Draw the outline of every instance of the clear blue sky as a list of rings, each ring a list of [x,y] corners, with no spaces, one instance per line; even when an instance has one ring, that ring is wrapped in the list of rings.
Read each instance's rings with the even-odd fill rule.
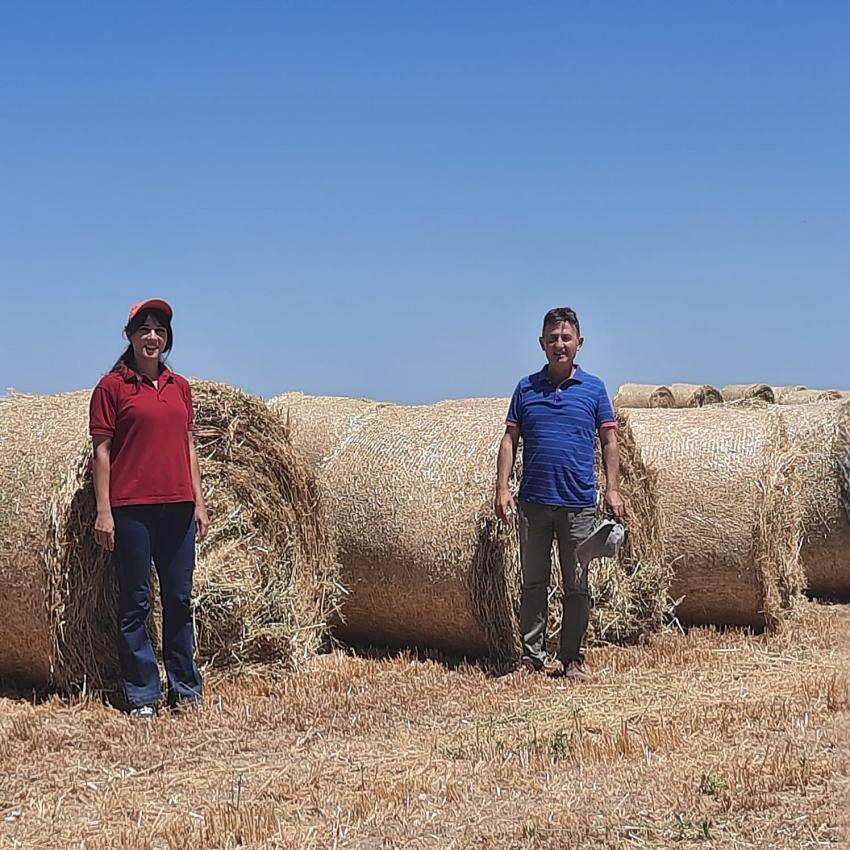
[[[176,309],[173,367],[185,374],[223,380],[267,396],[289,389],[415,402],[471,395],[509,395],[518,379],[544,362],[536,343],[541,316],[550,306],[571,305],[580,313],[587,341],[581,362],[614,389],[621,381],[765,382],[850,387],[847,334],[850,307],[850,4],[843,2],[465,2],[41,3],[4,3],[0,36],[0,270],[4,308],[0,386],[41,393],[92,386],[123,346],[120,334],[130,303],[148,295],[170,298]]]

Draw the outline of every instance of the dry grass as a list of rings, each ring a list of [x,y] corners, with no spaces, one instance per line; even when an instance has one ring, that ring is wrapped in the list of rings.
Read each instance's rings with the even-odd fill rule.
[[[319,658],[311,671],[282,674],[261,667],[236,676],[210,675],[207,710],[201,715],[171,715],[142,726],[92,699],[0,700],[0,847],[139,850],[143,848],[489,848],[636,847],[811,848],[838,843],[850,775],[850,613],[846,608],[809,605],[773,636],[703,630],[655,636],[643,646],[592,651],[593,682],[574,686],[552,678],[492,679],[475,667],[454,668],[404,655],[389,659],[364,659],[338,652]]]

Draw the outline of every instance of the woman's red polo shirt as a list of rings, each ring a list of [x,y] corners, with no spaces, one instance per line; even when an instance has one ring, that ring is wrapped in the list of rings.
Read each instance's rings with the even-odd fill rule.
[[[94,389],[90,406],[90,434],[111,437],[110,460],[110,502],[113,507],[142,504],[172,503],[196,500],[192,483],[189,447],[189,433],[194,427],[194,412],[190,387],[187,380],[165,368],[159,378],[157,387],[148,379],[129,369],[106,374]]]

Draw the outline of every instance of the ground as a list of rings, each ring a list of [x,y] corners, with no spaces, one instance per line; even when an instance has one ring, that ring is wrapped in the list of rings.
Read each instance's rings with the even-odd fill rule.
[[[96,698],[32,700],[18,695],[0,699],[0,847],[136,850],[142,848],[501,848],[807,848],[846,845],[850,803],[850,608],[808,604],[781,633],[767,636],[705,630],[664,634],[639,647],[594,649],[588,659],[593,681],[579,684],[537,675],[520,680],[494,678],[475,666],[454,667],[405,655],[381,659],[356,657],[341,649],[321,657],[307,670],[288,674],[269,669],[209,675],[206,708],[199,714],[164,715],[150,723],[133,722]]]

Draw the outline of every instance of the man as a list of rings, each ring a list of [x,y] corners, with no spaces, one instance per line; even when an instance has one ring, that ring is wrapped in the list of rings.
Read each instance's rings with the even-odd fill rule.
[[[574,547],[593,531],[596,509],[595,454],[597,433],[601,441],[606,481],[605,504],[618,520],[623,517],[624,502],[619,492],[619,459],[616,432],[616,419],[603,381],[583,370],[574,360],[584,342],[578,318],[572,308],[554,308],[545,315],[540,343],[548,361],[542,370],[522,379],[514,390],[498,455],[495,509],[498,517],[507,522],[518,509],[508,485],[519,438],[523,437],[523,469],[518,508],[522,577],[520,624],[522,635],[522,657],[516,672],[523,674],[544,670],[548,590],[553,536],[557,536],[563,581],[563,616],[559,653],[565,677],[587,680],[581,646],[589,621],[588,565],[577,563]]]

